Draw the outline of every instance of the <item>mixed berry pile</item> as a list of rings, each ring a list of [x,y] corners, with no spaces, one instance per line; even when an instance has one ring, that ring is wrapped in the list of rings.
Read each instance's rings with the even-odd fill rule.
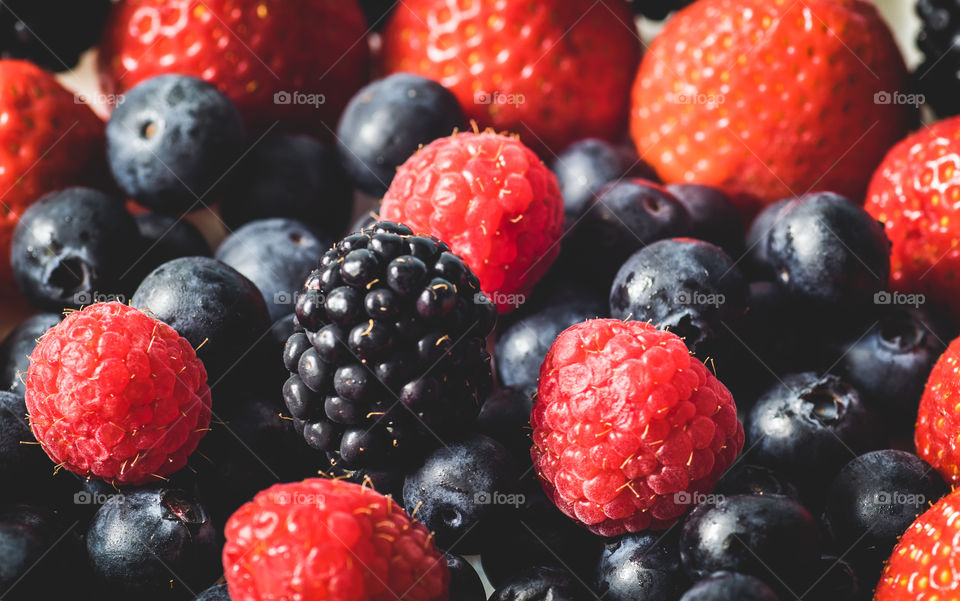
[[[0,600],[76,599],[168,601],[954,601],[960,598],[960,296],[960,147],[959,4],[943,0],[916,0],[922,63],[911,73],[881,13],[867,0],[1,0],[0,5],[0,371]],[[76,64],[97,74],[98,94],[70,92]],[[655,37],[640,40],[643,20],[663,21]]]

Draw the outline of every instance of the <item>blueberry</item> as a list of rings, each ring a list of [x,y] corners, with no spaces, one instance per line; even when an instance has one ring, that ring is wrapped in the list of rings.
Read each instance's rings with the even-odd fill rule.
[[[306,224],[295,220],[278,218],[249,222],[226,238],[216,252],[217,259],[232,267],[252,281],[262,293],[273,321],[292,311],[295,298],[305,280],[317,263],[317,258],[333,245],[333,240]]]
[[[772,280],[776,277],[769,262],[767,238],[780,216],[781,211],[789,204],[790,200],[786,199],[769,204],[765,207],[754,217],[745,235],[746,253],[746,264],[748,272],[759,279],[768,279]]]
[[[755,576],[773,587],[782,582],[791,585],[803,582],[807,579],[820,558],[820,544],[815,521],[803,505],[787,497],[772,495],[736,495],[717,498],[716,503],[704,503],[693,509],[684,521],[681,536],[681,552],[684,568],[693,579],[699,580],[716,571],[727,570]]]
[[[862,393],[864,400],[896,429],[902,431],[912,428],[927,378],[935,363],[945,349],[944,340],[952,338],[940,326],[934,316],[919,308],[889,305],[883,306],[880,318],[864,333],[860,333],[846,345],[846,350],[835,370]]]
[[[862,582],[857,572],[845,559],[830,555],[821,556],[819,567],[815,571],[812,583],[804,589],[804,597],[824,601],[848,601],[861,599]],[[871,586],[869,590],[875,588]]]
[[[738,256],[743,249],[744,237],[744,227],[742,218],[737,208],[727,196],[718,188],[697,184],[673,184],[666,187],[667,191],[674,195],[687,209],[690,214],[692,222],[692,236],[720,246],[729,254]]]
[[[497,340],[495,352],[495,365],[500,383],[505,386],[515,387],[530,396],[536,391],[540,367],[555,339],[562,331],[579,322],[605,315],[607,310],[602,300],[587,292],[582,292],[573,297],[568,297],[521,317],[502,330]]]
[[[445,557],[450,574],[450,599],[458,601],[486,601],[486,596],[483,584],[479,575],[470,563],[461,556],[445,553]]]
[[[422,466],[406,477],[403,489],[404,507],[436,535],[436,542],[440,548],[459,553],[475,553],[487,526],[505,512],[509,501],[517,502],[519,498],[516,488],[517,466],[506,448],[498,442],[486,436],[474,434],[461,441],[451,443],[439,448],[426,458]]]
[[[721,571],[699,581],[681,597],[679,601],[779,601],[780,599],[774,591],[761,580],[752,576],[731,572]]]
[[[721,478],[714,487],[714,493],[725,495],[750,494],[759,495],[785,495],[799,500],[799,494],[795,486],[773,470],[767,467],[743,463],[738,463],[729,469]]]
[[[326,144],[305,134],[283,133],[268,135],[253,147],[231,174],[230,192],[221,204],[221,217],[229,229],[236,229],[250,221],[273,218],[296,219],[316,227],[331,237],[340,237],[348,224],[353,210],[353,192],[339,164],[336,152]]]
[[[687,581],[682,572],[678,537],[675,530],[663,532],[629,534],[607,544],[600,559],[597,572],[597,592],[610,601],[628,601],[640,599],[676,599],[686,587]]]
[[[29,301],[38,307],[54,311],[91,304],[102,298],[106,300],[124,299],[128,293],[132,265],[143,251],[143,243],[133,218],[119,202],[100,192],[87,188],[74,187],[47,194],[29,207],[20,218],[12,237],[11,262],[16,283]]]
[[[702,359],[720,354],[722,358],[731,338],[731,330],[737,327],[746,310],[747,286],[738,267],[720,248],[707,242],[690,239],[670,239],[653,243],[638,251],[625,262],[617,274],[610,293],[610,314],[613,318],[652,322],[659,327],[666,327],[683,338],[688,347]]]
[[[857,307],[872,302],[875,294],[886,287],[890,269],[890,244],[881,225],[861,207],[841,196],[831,193],[815,193],[805,195],[784,205],[777,215],[765,239],[767,268],[790,296],[817,306]]]
[[[477,431],[498,441],[506,447],[522,466],[528,466],[531,462],[529,453],[531,444],[529,432],[530,415],[532,410],[533,396],[517,389],[506,387],[500,387],[493,391],[487,398],[481,407],[475,425]]]
[[[254,349],[268,333],[271,325],[267,308],[262,296],[255,284],[234,269],[215,259],[203,257],[184,257],[161,265],[144,279],[133,295],[132,305],[143,310],[148,310],[157,318],[171,326],[195,348],[199,347],[198,356],[204,363],[212,387],[230,371],[233,377],[227,379],[231,386],[241,386],[256,376],[256,371],[247,374],[239,365],[248,360],[250,365],[257,365],[260,359]]]
[[[241,116],[232,102],[212,85],[197,78],[170,74],[157,76],[141,82],[125,94],[124,101],[116,106],[106,126],[107,150],[108,159],[114,178],[121,189],[140,204],[158,213],[178,215],[201,207],[203,201],[228,174],[244,146],[245,137]]]
[[[338,125],[337,135],[340,158],[345,170],[354,186],[372,196],[379,198],[386,192],[399,166],[424,145],[438,138],[451,135],[454,129],[465,125],[464,113],[454,94],[435,81],[408,73],[396,73],[371,83],[357,92],[347,105]]]
[[[7,499],[18,494],[18,486],[12,486],[16,482],[21,482],[52,468],[51,463],[38,444],[30,428],[27,418],[27,410],[23,397],[17,393],[6,391],[0,391],[0,481],[9,483],[0,494],[0,498]]]
[[[366,17],[371,29],[377,31],[381,31],[385,26],[392,11],[397,4],[397,0],[359,0],[359,4]]]
[[[632,0],[631,3],[635,13],[643,16],[649,19],[660,21],[664,19],[673,12],[681,9],[690,4],[694,0]]]
[[[907,529],[917,516],[950,490],[938,473],[927,463],[912,453],[896,450],[879,450],[862,455],[852,460],[837,474],[829,488],[825,512],[825,518],[837,548],[865,575],[870,575],[874,585],[879,576],[882,564],[890,555],[899,538]]]
[[[76,586],[86,586],[81,573],[86,571],[75,536],[75,524],[64,523],[64,519],[55,512],[45,507],[37,505],[12,504],[0,506],[0,565],[0,596],[6,601],[64,598],[71,594],[76,594]]]
[[[557,156],[551,165],[551,169],[556,176],[564,201],[565,228],[569,229],[573,227],[591,203],[593,197],[604,185],[626,177],[643,179],[656,182],[657,176],[653,169],[639,159],[633,147],[624,145],[614,145],[604,140],[596,138],[588,138],[573,143]]]
[[[146,247],[144,255],[139,259],[134,268],[137,273],[145,275],[160,265],[173,259],[190,256],[212,256],[210,246],[199,230],[187,220],[154,213],[144,213],[134,217],[138,229]]]
[[[748,415],[745,460],[774,468],[799,486],[804,498],[822,492],[822,482],[833,477],[847,462],[858,454],[882,447],[883,438],[874,415],[865,407],[857,390],[834,375],[819,376],[811,371],[786,376],[761,396]]]
[[[91,568],[98,579],[112,591],[146,599],[170,598],[172,590],[197,590],[216,580],[219,572],[219,552],[215,530],[203,506],[183,490],[152,486],[129,491],[110,497],[98,510],[87,532],[86,545]]]
[[[231,601],[227,588],[226,582],[209,588],[201,592],[193,601]]]
[[[39,338],[49,329],[60,322],[62,315],[54,313],[42,313],[27,318],[18,324],[6,337],[0,345],[0,390],[11,390],[21,395],[25,394],[25,386],[20,376],[24,377],[30,365],[29,357],[36,345]]]
[[[76,66],[83,52],[98,42],[111,6],[111,0],[6,0],[0,6],[0,59],[12,58],[29,60],[51,71],[68,71]]]
[[[584,601],[590,597],[573,575],[561,568],[537,566],[517,574],[498,587],[490,597],[488,601],[532,601],[536,600],[563,601]]]

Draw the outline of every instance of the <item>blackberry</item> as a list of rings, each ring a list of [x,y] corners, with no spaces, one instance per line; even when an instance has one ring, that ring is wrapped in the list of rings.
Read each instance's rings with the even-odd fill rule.
[[[492,388],[492,373],[484,339],[496,323],[496,306],[482,301],[478,278],[441,240],[414,235],[407,226],[380,221],[341,240],[323,255],[318,267],[310,274],[296,302],[296,314],[305,331],[292,334],[286,343],[283,359],[291,374],[283,388],[284,399],[298,430],[311,447],[326,454],[335,473],[411,467],[442,441],[455,438],[472,424],[483,400]]]
[[[960,29],[960,5],[954,0],[918,0],[915,7],[922,24],[917,40],[917,46],[926,58],[914,71],[914,81],[918,92],[923,94],[923,99],[941,118],[960,113],[960,104],[955,100],[960,92],[960,49],[955,44],[957,34]]]

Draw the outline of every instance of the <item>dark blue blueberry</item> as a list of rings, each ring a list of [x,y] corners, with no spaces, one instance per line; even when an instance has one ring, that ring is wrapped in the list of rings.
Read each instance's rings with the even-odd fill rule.
[[[393,9],[398,4],[397,0],[359,0],[359,4],[364,13],[371,28],[376,31],[380,31],[384,28]]]
[[[533,402],[533,396],[515,388],[501,387],[493,391],[484,402],[477,417],[475,430],[500,442],[518,459],[520,465],[527,467],[530,463],[530,418]]]
[[[461,556],[448,553],[444,553],[450,574],[450,599],[457,601],[486,601],[485,589],[479,575],[470,563]]]
[[[53,467],[32,433],[27,418],[27,410],[23,397],[15,392],[0,391],[0,481],[8,483],[0,492],[0,499],[7,500],[18,496],[21,487],[37,478],[50,473]]]
[[[215,257],[250,279],[262,293],[272,320],[276,320],[293,310],[295,299],[308,275],[316,267],[318,258],[333,245],[332,239],[308,225],[297,220],[276,218],[249,222],[228,236],[217,250]]]
[[[269,135],[254,146],[231,174],[230,192],[221,204],[221,217],[231,230],[251,221],[272,218],[296,219],[314,226],[332,237],[340,237],[347,226],[353,211],[353,193],[339,164],[336,152],[321,141],[304,134],[285,133]]]
[[[51,313],[42,313],[26,318],[9,333],[0,345],[0,390],[11,390],[21,395],[25,394],[25,387],[20,375],[25,376],[30,364],[29,357],[36,345],[39,338],[50,328],[59,323],[63,314]]]
[[[730,468],[721,478],[714,487],[714,493],[725,495],[749,494],[760,495],[785,495],[799,500],[799,494],[795,486],[770,468],[741,462]]]
[[[181,75],[170,74],[150,78],[138,84],[125,95],[124,102],[117,105],[106,126],[107,152],[110,167],[117,184],[127,195],[154,212],[176,215],[200,208],[214,200],[213,188],[225,180],[244,148],[245,134],[240,114],[230,100],[212,85],[199,79]]]
[[[752,575],[775,587],[784,582],[789,586],[806,581],[820,559],[820,546],[816,522],[804,506],[791,498],[773,495],[735,495],[719,498],[713,503],[704,503],[693,509],[683,523],[680,549],[685,570],[695,580],[699,580],[717,571],[726,570]]]
[[[215,259],[203,257],[185,257],[163,264],[146,277],[133,295],[132,305],[143,310],[148,310],[157,318],[169,324],[195,348],[199,347],[198,356],[204,363],[212,387],[229,372],[231,376],[223,381],[240,386],[258,377],[256,371],[244,370],[241,362],[249,361],[251,365],[259,363],[259,355],[254,349],[269,333],[271,323],[265,302],[255,284],[231,267]]]
[[[204,507],[192,496],[181,490],[162,487],[148,487],[124,492],[110,498],[99,508],[87,532],[86,544],[90,565],[96,577],[108,590],[143,599],[161,599],[183,594],[183,589],[198,590],[216,580],[220,571],[216,531]]]
[[[890,268],[890,244],[880,223],[861,207],[839,195],[825,192],[805,195],[784,205],[775,218],[762,244],[766,244],[765,257],[767,269],[790,296],[817,306],[856,307],[873,302],[875,294],[886,287]]]
[[[660,327],[666,327],[683,338],[688,347],[702,359],[719,354],[722,360],[731,337],[730,331],[737,328],[746,310],[747,285],[738,267],[719,247],[707,242],[690,239],[670,239],[653,243],[638,251],[625,262],[617,274],[610,293],[610,314],[612,318],[648,321]]]
[[[864,588],[859,574],[848,562],[841,558],[830,555],[825,555],[821,557],[819,565],[811,577],[812,581],[807,587],[801,587],[804,598],[815,599],[822,601],[851,601],[862,599],[861,592]],[[872,584],[867,590],[874,590]]]
[[[819,376],[813,372],[785,375],[778,383],[761,395],[748,415],[745,460],[773,468],[796,484],[805,500],[819,497],[823,492],[823,482],[833,477],[856,454],[882,448],[885,438],[873,413],[865,407],[857,390],[834,375]]]
[[[406,477],[403,489],[404,508],[436,535],[439,548],[462,554],[476,553],[480,542],[491,523],[519,502],[520,496],[516,484],[518,473],[516,463],[503,445],[485,435],[475,434],[463,440],[440,447],[425,459],[424,464]]]
[[[883,563],[890,555],[899,538],[907,529],[917,516],[950,490],[936,470],[920,458],[908,452],[888,449],[871,452],[860,456],[847,463],[834,479],[829,489],[825,511],[825,519],[837,549],[865,576],[870,576],[872,585],[876,583]]]
[[[98,42],[111,6],[111,0],[5,0],[0,6],[0,59],[12,58],[28,60],[54,72],[68,71],[76,66],[83,52]]]
[[[451,135],[455,128],[464,127],[465,121],[464,112],[454,94],[435,81],[408,73],[397,73],[371,83],[357,92],[346,107],[339,123],[337,135],[340,158],[346,172],[355,187],[376,198],[383,197],[397,170],[419,147],[439,138]]]
[[[739,256],[742,251],[744,243],[744,227],[742,218],[737,208],[723,192],[714,187],[696,184],[673,184],[666,187],[687,209],[692,219],[692,236],[715,244],[733,256]]]
[[[780,599],[774,591],[762,580],[748,575],[731,572],[721,571],[699,581],[681,597],[679,601],[779,601]]]
[[[761,210],[753,219],[745,235],[746,253],[747,260],[745,261],[746,269],[751,275],[759,279],[766,279],[773,280],[775,276],[769,262],[767,238],[774,225],[779,220],[780,212],[790,203],[789,199],[784,199],[768,205]]]
[[[654,182],[659,181],[655,172],[647,164],[640,160],[632,146],[616,145],[598,138],[588,138],[572,143],[551,163],[551,168],[557,178],[564,202],[565,228],[572,228],[589,206],[595,194],[606,184],[625,178],[640,178]]]
[[[686,587],[687,580],[682,571],[677,528],[663,532],[629,534],[607,544],[600,559],[597,572],[597,592],[610,601],[631,601],[641,599],[658,599],[669,600],[676,599]]]
[[[32,601],[40,599],[66,598],[70,595],[76,595],[77,587],[90,586],[82,578],[87,570],[78,542],[79,538],[76,526],[54,511],[38,505],[11,504],[0,506],[0,595],[4,601]]]
[[[144,275],[164,263],[177,258],[191,256],[212,256],[210,246],[200,231],[187,220],[154,213],[144,213],[134,217],[139,232],[144,241],[145,251],[134,267],[135,272]]]
[[[231,601],[227,588],[226,582],[209,588],[201,592],[193,601]]]
[[[133,264],[143,252],[143,243],[133,218],[120,202],[96,190],[77,187],[47,194],[29,207],[19,220],[13,234],[11,252],[11,263],[16,283],[32,305],[52,311],[92,304],[102,300],[123,300],[128,296]]]
[[[539,566],[526,569],[510,578],[497,588],[488,601],[586,601],[594,597],[583,588],[583,587],[572,574],[561,568]]]

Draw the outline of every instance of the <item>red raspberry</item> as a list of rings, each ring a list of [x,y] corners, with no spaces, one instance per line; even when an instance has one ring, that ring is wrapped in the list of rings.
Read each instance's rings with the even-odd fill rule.
[[[951,343],[935,364],[928,378],[919,408],[914,440],[918,455],[939,471],[943,478],[954,487],[960,484],[960,337]]]
[[[533,440],[532,457],[547,494],[562,511],[598,535],[611,536],[670,526],[701,495],[709,492],[723,472],[731,466],[743,445],[744,435],[731,394],[687,349],[680,337],[644,322],[593,319],[573,326],[558,336],[541,367],[537,401],[532,412]]]
[[[447,243],[478,276],[482,289],[503,314],[515,308],[557,257],[563,225],[563,202],[555,176],[532,151],[514,137],[489,132],[457,134],[436,140],[420,150],[401,166],[383,199],[381,217],[385,220],[404,223],[417,232],[434,235]]]
[[[207,430],[211,419],[211,401],[206,371],[191,345],[168,325],[120,302],[95,304],[71,314],[44,335],[32,353],[26,380],[26,403],[33,432],[51,460],[83,476],[95,476],[117,484],[141,484],[180,470]]]
[[[449,574],[445,560],[433,543],[432,536],[423,525],[411,519],[395,501],[368,488],[341,480],[313,479],[292,483],[277,484],[261,492],[231,516],[226,525],[223,563],[230,598],[236,601],[262,601],[282,599],[309,601],[445,601],[449,598]]]

